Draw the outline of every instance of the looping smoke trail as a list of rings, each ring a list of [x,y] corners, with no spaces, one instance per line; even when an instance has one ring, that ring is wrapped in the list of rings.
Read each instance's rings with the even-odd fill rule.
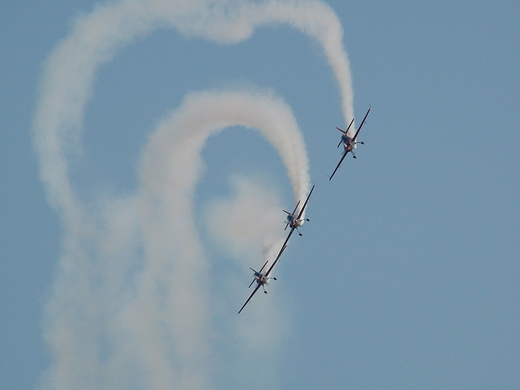
[[[279,151],[288,171],[295,197],[301,200],[308,190],[307,162],[303,141],[288,107],[278,99],[260,94],[246,95],[235,92],[191,95],[168,123],[161,125],[145,153],[141,175],[141,186],[138,195],[106,200],[97,211],[87,210],[72,186],[69,175],[70,162],[81,153],[81,131],[86,103],[93,94],[92,86],[98,65],[111,60],[118,49],[160,27],[173,27],[186,36],[203,36],[218,43],[231,44],[248,39],[257,26],[275,23],[287,23],[317,40],[322,46],[339,84],[346,123],[352,115],[352,96],[347,58],[341,44],[342,32],[339,22],[331,9],[320,1],[275,1],[255,2],[215,0],[123,0],[96,7],[90,14],[78,18],[69,36],[60,43],[47,60],[34,121],[34,143],[40,163],[40,177],[46,187],[49,202],[59,213],[64,226],[63,252],[45,317],[45,338],[52,350],[54,362],[42,380],[43,386],[54,389],[129,388],[170,388],[174,385],[194,389],[208,387],[207,365],[210,355],[209,302],[207,298],[208,268],[193,222],[191,197],[201,163],[198,152],[209,134],[232,124],[258,128]],[[215,96],[241,108],[241,112],[216,104]],[[257,112],[251,105],[264,105],[265,111]],[[186,171],[174,169],[187,161]],[[200,132],[185,131],[188,124]],[[157,171],[164,172],[164,177],[156,176]]]
[[[177,354],[182,362],[191,362],[196,368],[191,371],[194,377],[200,378],[208,359],[207,340],[210,308],[203,292],[207,290],[209,267],[199,247],[199,238],[193,223],[193,193],[197,178],[202,168],[200,153],[207,138],[212,134],[230,126],[239,125],[258,129],[280,153],[288,170],[289,177],[303,176],[294,181],[308,184],[306,153],[302,137],[289,107],[280,100],[270,95],[234,92],[207,92],[188,96],[182,106],[160,124],[144,153],[139,200],[143,231],[145,246],[145,283],[151,280],[164,280],[162,287],[169,305],[164,310],[169,328],[173,330],[177,346]],[[154,300],[147,288],[143,288],[139,298],[146,302],[149,310],[154,309]],[[261,233],[264,237],[270,235],[280,223],[275,218],[275,224],[270,224]],[[272,207],[262,211],[267,214],[272,211]],[[171,264],[172,256],[177,260]],[[157,313],[161,312],[160,308],[155,308]],[[184,313],[181,318],[176,313]],[[169,237],[176,237],[173,242]],[[246,223],[262,223],[260,221]],[[279,209],[274,212],[279,215]]]
[[[290,178],[308,185],[306,150],[301,134],[289,107],[279,98],[264,92],[225,91],[190,94],[181,106],[159,125],[143,154],[138,196],[111,200],[101,210],[103,215],[89,233],[78,237],[71,234],[65,251],[60,283],[55,286],[56,296],[47,309],[52,318],[46,337],[53,346],[56,362],[46,381],[48,388],[126,388],[131,383],[140,383],[143,388],[166,389],[175,384],[181,388],[208,389],[208,369],[211,365],[211,309],[207,293],[210,282],[210,267],[201,247],[193,216],[193,192],[202,167],[200,153],[208,137],[228,127],[238,125],[258,129],[282,156]],[[259,239],[270,237],[279,226],[279,205],[256,205],[259,215],[276,215],[266,221],[254,220],[260,227],[257,232]],[[140,272],[131,273],[136,254],[134,240],[143,244],[144,257]],[[263,347],[272,346],[268,337],[263,336]],[[95,225],[92,220],[85,217],[84,223]],[[253,215],[247,208],[244,220]],[[233,236],[237,242],[243,239],[238,236]],[[129,273],[133,283],[124,276]],[[269,336],[276,338],[276,331]]]

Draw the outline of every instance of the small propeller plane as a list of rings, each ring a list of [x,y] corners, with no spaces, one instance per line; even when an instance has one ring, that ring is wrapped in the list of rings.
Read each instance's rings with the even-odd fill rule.
[[[253,276],[254,278],[248,287],[250,288],[256,280],[257,285],[251,294],[243,305],[238,312],[239,315],[241,312],[259,289],[261,286],[265,294],[268,292],[265,289],[265,285],[268,285],[270,280],[277,280],[276,277],[271,277],[269,276],[271,272],[281,256],[287,245],[285,243],[273,263],[265,273],[262,272],[269,262],[267,260],[259,271],[253,270],[255,269],[250,268],[253,272]]]
[[[302,234],[298,228],[302,226],[305,221],[310,221],[310,219],[303,217],[304,212],[315,186],[315,183],[311,189],[300,211],[296,215],[300,201],[298,201],[293,212],[289,213],[288,211],[284,210],[283,211],[288,214],[286,218],[286,225],[284,229],[285,230],[290,226],[290,231],[283,245],[279,255],[280,255],[286,247],[289,240],[294,231],[297,230],[300,237]]]
[[[346,130],[337,127],[335,128],[343,133],[337,147],[338,147],[343,143],[344,149],[343,155],[340,160],[332,174],[329,178],[330,181],[342,163],[346,156],[350,152],[355,159],[356,157],[354,150],[358,144],[364,144],[364,141],[357,141],[357,137],[362,127],[365,122],[368,115],[370,113],[371,107],[369,106],[368,110],[363,119],[358,129],[355,134],[352,138],[348,136],[348,132],[354,121],[353,118]]]
[[[311,221],[307,218],[301,218],[304,212],[311,195],[314,189],[315,185],[313,185],[300,211],[296,215],[300,201],[298,201],[295,208],[293,212],[291,213],[285,210],[283,210],[287,215],[286,221],[286,225],[284,229],[285,231],[289,227],[291,227],[291,230],[287,239],[290,237],[294,230],[297,230],[300,236],[302,236],[298,229],[299,227],[303,225],[305,221]]]

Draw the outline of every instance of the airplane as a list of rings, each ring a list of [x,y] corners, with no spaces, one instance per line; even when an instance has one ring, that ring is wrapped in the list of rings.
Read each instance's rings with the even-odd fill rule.
[[[261,286],[265,294],[268,292],[265,289],[265,285],[268,285],[270,280],[277,280],[276,277],[271,277],[269,276],[271,272],[281,256],[283,252],[287,246],[285,243],[273,263],[265,273],[262,273],[263,269],[265,268],[268,263],[268,261],[265,262],[261,269],[257,271],[252,268],[249,268],[254,272],[253,275],[254,279],[252,281],[249,286],[249,289],[256,280],[257,284],[255,288],[238,312],[239,315],[241,312],[259,289]]]
[[[297,230],[300,237],[302,234],[298,228],[302,226],[305,221],[310,221],[310,219],[302,217],[309,200],[315,187],[314,183],[300,211],[296,214],[300,201],[298,201],[292,213],[287,212],[289,211],[283,210],[283,211],[288,214],[286,218],[286,225],[284,229],[285,231],[289,226],[291,229],[286,239],[278,256],[280,256],[283,251],[287,246],[287,244],[294,231]]]
[[[359,133],[371,109],[370,105],[368,110],[363,119],[358,129],[355,134],[352,138],[348,136],[348,132],[354,121],[353,118],[346,130],[337,127],[335,128],[343,133],[337,147],[338,147],[343,143],[344,149],[343,155],[340,160],[332,174],[329,178],[330,181],[342,163],[344,159],[349,152],[352,154],[353,158],[357,158],[353,150],[357,147],[357,144],[364,144],[364,142],[356,140]]]
[[[307,218],[302,218],[302,216],[315,186],[313,185],[305,201],[303,206],[297,216],[296,214],[300,201],[296,205],[295,210],[291,213],[285,210],[283,211],[288,214],[286,220],[286,225],[284,229],[285,231],[290,225],[291,230],[287,239],[290,237],[294,230],[297,230],[300,236],[302,236],[298,229],[298,227],[302,226],[305,221],[311,221]]]
[[[259,271],[250,268],[254,273],[254,278],[248,287],[250,288],[256,280],[257,285],[256,287],[238,312],[239,315],[241,312],[261,286],[266,295],[265,285],[268,285],[270,280],[278,280],[274,277],[269,276],[272,270],[280,258],[282,254],[287,247],[287,244],[294,230],[298,230],[299,236],[303,235],[299,232],[298,227],[302,226],[305,221],[311,221],[307,218],[302,218],[302,216],[315,186],[313,185],[300,211],[296,214],[300,202],[299,200],[292,214],[285,210],[282,210],[288,214],[286,224],[285,231],[290,225],[291,229],[281,249],[273,263],[265,273],[262,273],[268,262],[267,260]]]

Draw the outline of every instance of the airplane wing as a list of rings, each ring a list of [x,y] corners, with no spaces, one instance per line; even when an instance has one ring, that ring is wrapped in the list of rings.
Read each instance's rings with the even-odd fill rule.
[[[256,287],[244,304],[238,312],[239,315],[241,312],[251,299],[258,290],[260,288],[261,284],[259,282]]]
[[[329,180],[331,180],[340,166],[344,159],[348,153],[348,150],[345,150],[340,160],[332,174],[329,178]]]
[[[297,219],[299,220],[303,213],[305,209],[313,191],[315,186],[315,184],[314,184],[310,191],[304,204],[298,215]]]
[[[371,109],[371,106],[369,106],[368,110],[363,119],[361,123],[352,140],[355,141],[363,125],[364,124],[367,117]]]
[[[275,260],[266,273],[265,276],[268,277],[274,267],[280,258],[282,254],[286,248],[287,247],[287,243],[294,230],[295,229],[292,229],[288,236]]]

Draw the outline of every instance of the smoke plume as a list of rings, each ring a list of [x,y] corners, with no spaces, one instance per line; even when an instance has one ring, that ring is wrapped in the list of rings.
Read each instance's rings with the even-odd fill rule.
[[[291,110],[279,97],[264,91],[213,91],[191,94],[159,124],[143,152],[139,173],[139,186],[134,193],[102,200],[94,206],[84,204],[70,180],[70,166],[81,154],[81,137],[86,104],[93,97],[95,74],[100,65],[111,60],[119,49],[159,28],[173,28],[186,37],[202,37],[220,44],[234,44],[248,39],[259,26],[280,23],[288,24],[316,40],[322,47],[338,83],[346,123],[352,116],[352,96],[348,59],[342,47],[342,29],[334,11],[320,1],[147,0],[123,0],[98,6],[90,13],[77,18],[70,33],[54,50],[46,61],[34,122],[34,144],[49,202],[61,218],[63,229],[62,250],[50,299],[45,309],[44,336],[52,353],[53,365],[42,375],[42,389],[130,389],[211,388],[218,369],[214,353],[215,304],[223,304],[211,296],[213,265],[203,246],[194,221],[193,195],[203,164],[200,153],[208,137],[230,126],[239,125],[260,131],[281,156],[297,200],[305,197],[309,188],[308,165],[304,142]],[[247,180],[238,186],[236,200],[213,205],[212,211],[228,210],[238,223],[248,223],[240,204],[258,203],[260,214],[265,216],[254,233],[268,258],[272,257],[279,239],[272,214],[281,208],[275,195],[267,189],[264,198],[272,201],[262,203],[248,189],[256,183]],[[248,361],[247,353],[253,350],[267,362],[272,358],[271,347],[285,331],[275,326],[269,332],[264,325],[269,316],[253,314],[242,323],[225,322],[227,329],[236,330],[235,365]],[[240,236],[231,228],[216,240],[231,240],[237,251],[252,239],[252,235]],[[262,335],[262,342],[250,341],[251,334]],[[279,313],[275,304],[269,301],[270,313]],[[236,293],[231,282],[230,292]]]

